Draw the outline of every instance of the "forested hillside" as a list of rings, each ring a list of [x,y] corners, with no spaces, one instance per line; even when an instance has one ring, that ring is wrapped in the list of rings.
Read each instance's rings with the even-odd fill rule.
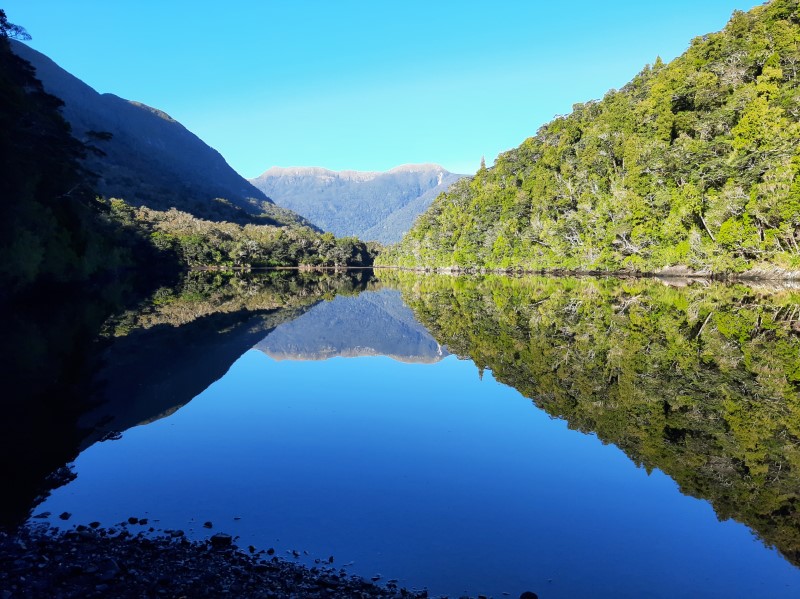
[[[204,220],[174,209],[159,211],[143,207],[135,208],[120,199],[111,199],[108,203],[110,214],[116,223],[146,236],[150,243],[168,259],[177,259],[184,268],[236,268],[294,266],[354,267],[371,266],[374,258],[373,248],[353,237],[336,238],[331,232],[322,234],[307,227],[241,224]]]
[[[693,39],[687,52],[666,65],[659,58],[619,91],[610,90],[602,100],[576,104],[569,115],[556,117],[520,146],[499,156],[492,168],[481,169],[473,179],[459,181],[446,195],[439,197],[394,250],[382,257],[381,263],[412,266],[651,271],[678,265],[712,273],[739,272],[755,267],[800,270],[800,13],[798,0],[775,0],[746,12],[735,12],[725,30]]]

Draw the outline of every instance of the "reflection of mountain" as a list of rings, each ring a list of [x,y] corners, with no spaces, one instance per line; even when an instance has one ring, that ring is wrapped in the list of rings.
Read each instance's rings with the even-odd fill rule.
[[[164,417],[190,401],[227,371],[233,362],[278,325],[297,317],[316,303],[339,292],[352,294],[365,288],[371,277],[370,271],[320,274],[275,271],[262,275],[207,273],[191,273],[177,289],[160,289],[148,303],[102,324],[115,307],[99,293],[75,298],[71,303],[62,294],[57,310],[49,306],[14,306],[0,321],[0,371],[6,392],[0,398],[0,452],[5,457],[0,466],[0,475],[5,491],[0,497],[0,527],[21,522],[49,490],[63,483],[67,474],[64,467],[78,452],[107,435]],[[60,469],[59,477],[47,476]],[[123,290],[116,290],[116,296],[124,296]]]
[[[439,345],[418,322],[411,311],[406,307],[397,291],[385,289],[380,291],[366,292],[356,297],[340,296],[331,301],[318,305],[296,320],[279,326],[255,347],[275,359],[302,360],[322,360],[338,356],[347,357],[385,355],[400,361],[430,363],[435,362],[447,355],[447,350]]]
[[[515,388],[552,416],[564,419],[571,428],[593,434],[623,450],[634,462],[648,469],[660,469],[676,481],[683,493],[709,501],[721,519],[732,518],[747,525],[767,543],[778,548],[789,561],[800,566],[800,321],[800,298],[795,291],[761,292],[745,286],[708,285],[673,288],[651,280],[612,281],[590,279],[414,276],[399,272],[395,277],[406,302],[435,337],[459,355],[470,357],[478,367],[491,369],[496,379]]]

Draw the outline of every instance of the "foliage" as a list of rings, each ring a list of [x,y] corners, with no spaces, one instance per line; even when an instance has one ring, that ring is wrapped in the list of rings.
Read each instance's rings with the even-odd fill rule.
[[[500,155],[493,167],[479,170],[473,179],[461,181],[434,202],[396,248],[379,259],[381,264],[422,267],[470,267],[618,271],[650,271],[677,265],[714,273],[740,272],[765,263],[796,270],[800,265],[800,144],[800,13],[798,0],[773,0],[746,13],[736,11],[724,31],[695,38],[687,51],[666,66],[659,58],[619,91],[612,90],[601,100],[575,105],[569,115],[557,117],[517,148]]]
[[[633,461],[649,470],[658,468],[673,478],[684,493],[709,500],[721,519],[733,518],[750,526],[766,543],[776,546],[792,563],[800,564],[800,294],[792,290],[769,295],[747,286],[695,285],[677,289],[652,280],[606,280],[586,279],[420,276],[402,272],[381,274],[382,281],[398,286],[417,317],[449,351],[473,360],[478,367],[491,369],[496,379],[515,388],[552,416],[565,419],[571,428],[592,434],[621,448]]]
[[[154,246],[165,255],[176,254],[183,265],[189,268],[237,268],[291,266],[353,267],[371,265],[375,249],[352,237],[336,238],[330,233],[321,234],[309,228],[300,226],[242,225],[234,223],[206,221],[177,210],[157,211],[145,207],[133,208],[122,200],[110,199],[109,206],[115,221],[145,232]]]

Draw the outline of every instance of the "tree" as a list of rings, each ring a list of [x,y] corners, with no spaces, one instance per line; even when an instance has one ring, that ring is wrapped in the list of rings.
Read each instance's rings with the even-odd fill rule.
[[[20,40],[29,40],[32,38],[23,27],[8,22],[6,14],[4,10],[0,8],[0,37]]]

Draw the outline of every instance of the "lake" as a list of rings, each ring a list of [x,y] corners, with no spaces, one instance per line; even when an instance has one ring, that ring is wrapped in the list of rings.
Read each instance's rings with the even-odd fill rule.
[[[191,274],[175,289],[162,288],[147,300],[109,318],[102,310],[47,326],[19,325],[15,371],[40,386],[29,411],[15,404],[6,423],[23,429],[14,489],[4,501],[4,521],[50,513],[44,520],[65,528],[96,521],[110,527],[133,516],[201,540],[220,530],[237,536],[240,547],[274,548],[279,556],[309,564],[332,560],[349,572],[447,595],[517,596],[528,589],[542,597],[800,597],[800,293],[797,289],[680,281],[425,275],[388,271],[313,274],[280,271],[261,274]]]

